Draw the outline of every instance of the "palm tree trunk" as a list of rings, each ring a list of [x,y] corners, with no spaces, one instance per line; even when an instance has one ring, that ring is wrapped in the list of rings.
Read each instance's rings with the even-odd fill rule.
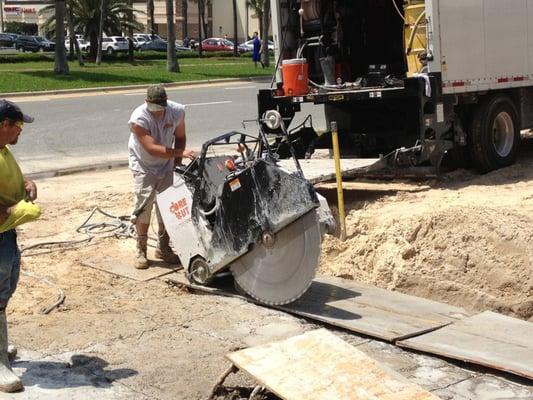
[[[262,24],[261,30],[262,46],[261,59],[263,66],[268,67],[269,65],[270,56],[268,48],[268,37],[270,21],[270,1],[266,0],[264,4],[262,19],[263,23]]]
[[[96,64],[99,65],[101,64],[102,56],[102,48],[103,30],[104,18],[105,0],[101,0],[100,13],[99,29],[98,34],[98,46],[96,60]]]
[[[188,38],[188,0],[183,0],[182,3],[183,23],[183,38],[184,40],[187,36]]]
[[[67,17],[69,33],[70,54],[76,53],[78,60],[79,65],[82,66],[84,65],[84,61],[75,34],[75,30],[73,22],[73,17],[72,0],[67,3],[68,4],[67,11]]]
[[[198,49],[200,58],[203,54],[202,43],[202,27],[201,14],[201,10],[203,6],[203,2],[202,0],[198,0],[198,37],[199,45]]]
[[[133,26],[132,26],[134,19],[133,10],[131,10],[127,12],[129,24],[131,25],[128,27],[128,61],[133,63],[134,59],[134,54],[133,33]],[[128,0],[128,5],[133,9],[133,0]]]
[[[148,22],[147,26],[149,35],[150,34],[154,34],[155,32],[154,10],[154,0],[148,0],[147,2]]]
[[[56,22],[55,33],[56,37],[55,56],[55,63],[54,70],[55,74],[61,75],[65,75],[69,74],[69,68],[66,55],[66,50],[64,45],[65,39],[64,25],[65,17],[65,0],[55,0],[55,16]]]
[[[238,24],[237,5],[237,0],[233,0],[233,19],[234,47],[233,52],[234,56],[238,56],[238,29],[237,22]]]
[[[167,27],[167,71],[172,72],[179,72],[176,54],[175,39],[175,24],[174,17],[173,0],[166,0]]]

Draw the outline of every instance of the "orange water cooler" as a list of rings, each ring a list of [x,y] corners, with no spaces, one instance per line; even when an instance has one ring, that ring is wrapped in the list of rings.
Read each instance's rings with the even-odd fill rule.
[[[299,58],[297,59],[293,59],[283,60],[282,67],[283,89],[286,96],[301,96],[306,94],[309,92],[308,71],[308,67],[307,60]]]

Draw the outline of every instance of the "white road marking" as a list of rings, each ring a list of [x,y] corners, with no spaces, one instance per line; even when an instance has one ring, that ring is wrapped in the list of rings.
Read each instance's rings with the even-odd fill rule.
[[[224,88],[224,90],[233,90],[250,89],[257,89],[257,87],[255,86],[242,86],[240,87],[232,87]]]
[[[184,104],[184,106],[201,106],[210,105],[225,104],[229,104],[233,102],[231,101],[219,101],[221,102],[216,102],[198,103]]]

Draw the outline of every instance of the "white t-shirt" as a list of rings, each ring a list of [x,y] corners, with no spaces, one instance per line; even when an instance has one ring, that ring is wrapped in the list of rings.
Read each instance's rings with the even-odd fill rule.
[[[175,131],[178,125],[181,124],[185,117],[185,107],[178,103],[171,101],[167,101],[167,105],[164,116],[158,119],[148,110],[145,102],[134,110],[128,122],[131,129],[133,123],[148,131],[156,143],[164,146],[168,148],[173,148],[175,139]],[[173,167],[174,159],[167,159],[151,156],[144,148],[139,141],[135,134],[131,132],[128,145],[129,153],[129,168],[134,171],[152,174],[159,177],[163,176]]]

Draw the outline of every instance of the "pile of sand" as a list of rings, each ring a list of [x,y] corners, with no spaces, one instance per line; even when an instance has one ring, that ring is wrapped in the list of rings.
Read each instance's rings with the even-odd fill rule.
[[[344,243],[331,236],[324,241],[320,273],[343,277],[373,284],[383,287],[460,306],[472,311],[491,310],[533,321],[533,161],[532,157],[515,166],[483,176],[476,176],[463,171],[449,177],[446,182],[435,182],[425,186],[404,183],[394,192],[390,193],[390,184],[386,195],[373,201],[365,202],[365,196],[375,196],[380,190],[368,190],[374,185],[383,190],[388,184],[367,184],[366,189],[355,192],[355,201],[348,202],[349,213],[347,218],[348,238]],[[352,190],[361,184],[353,183]]]

